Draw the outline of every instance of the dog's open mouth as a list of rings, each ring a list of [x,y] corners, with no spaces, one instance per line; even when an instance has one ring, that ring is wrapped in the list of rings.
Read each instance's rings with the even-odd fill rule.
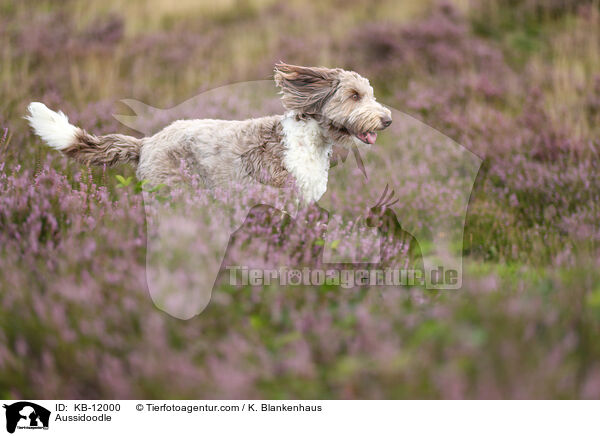
[[[377,133],[374,131],[367,131],[356,133],[343,125],[330,121],[330,128],[336,131],[340,134],[346,136],[353,136],[357,138],[361,141],[366,144],[373,145],[376,141],[377,137]]]
[[[375,143],[377,138],[377,132],[368,131],[367,132],[363,132],[355,134],[356,137],[363,142],[371,145]]]

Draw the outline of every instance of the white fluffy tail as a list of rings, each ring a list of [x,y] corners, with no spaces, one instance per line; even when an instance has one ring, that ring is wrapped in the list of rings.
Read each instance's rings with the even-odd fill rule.
[[[75,142],[78,128],[69,123],[68,118],[63,112],[59,111],[58,113],[51,110],[41,102],[31,102],[28,107],[29,114],[25,117],[37,135],[41,137],[50,147],[59,150],[65,149]]]
[[[90,134],[84,130],[69,123],[67,116],[61,112],[54,112],[41,103],[32,101],[28,107],[29,114],[25,117],[37,135],[41,137],[49,146],[82,163],[90,165],[106,165],[111,166],[123,163],[129,163],[138,164],[142,140],[127,135],[113,134],[98,136]]]

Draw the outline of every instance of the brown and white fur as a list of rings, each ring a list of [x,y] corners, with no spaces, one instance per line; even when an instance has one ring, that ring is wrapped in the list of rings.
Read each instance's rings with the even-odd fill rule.
[[[180,180],[182,159],[199,175],[207,187],[221,187],[233,182],[244,184],[258,182],[276,187],[282,187],[290,183],[295,185],[304,203],[317,202],[326,191],[330,158],[334,144],[348,147],[364,144],[369,146],[375,142],[377,131],[384,129],[391,123],[391,112],[376,101],[369,81],[355,72],[321,67],[304,67],[280,63],[275,66],[274,77],[276,85],[280,87],[285,114],[238,121],[203,119],[176,121],[153,136],[140,139],[120,134],[95,136],[71,124],[63,113],[50,110],[43,103],[30,103],[27,119],[35,132],[51,147],[85,164],[112,166],[119,163],[137,164],[137,177],[153,184],[165,183],[170,184]]]

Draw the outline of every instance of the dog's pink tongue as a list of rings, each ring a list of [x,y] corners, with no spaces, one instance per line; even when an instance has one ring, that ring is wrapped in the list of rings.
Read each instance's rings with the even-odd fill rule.
[[[376,142],[377,137],[377,133],[373,132],[368,132],[366,135],[367,142],[372,145],[373,144]]]

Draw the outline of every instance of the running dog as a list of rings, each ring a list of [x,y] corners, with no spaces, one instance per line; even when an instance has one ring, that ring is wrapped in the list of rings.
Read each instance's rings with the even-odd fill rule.
[[[243,185],[257,182],[277,187],[295,185],[301,202],[310,204],[319,200],[326,191],[332,146],[338,145],[350,148],[360,145],[368,147],[375,143],[378,131],[385,129],[392,121],[390,110],[377,102],[368,80],[355,72],[321,67],[307,67],[277,63],[274,72],[274,81],[281,91],[284,114],[237,121],[202,119],[176,121],[152,136],[139,139],[131,136],[116,134],[96,136],[70,124],[66,115],[61,112],[55,112],[38,102],[30,103],[26,118],[35,132],[51,147],[84,164],[112,166],[121,163],[129,163],[137,166],[137,178],[155,185],[162,183],[169,185],[181,181],[181,165],[182,159],[196,172],[207,188],[222,187],[233,182]]]

